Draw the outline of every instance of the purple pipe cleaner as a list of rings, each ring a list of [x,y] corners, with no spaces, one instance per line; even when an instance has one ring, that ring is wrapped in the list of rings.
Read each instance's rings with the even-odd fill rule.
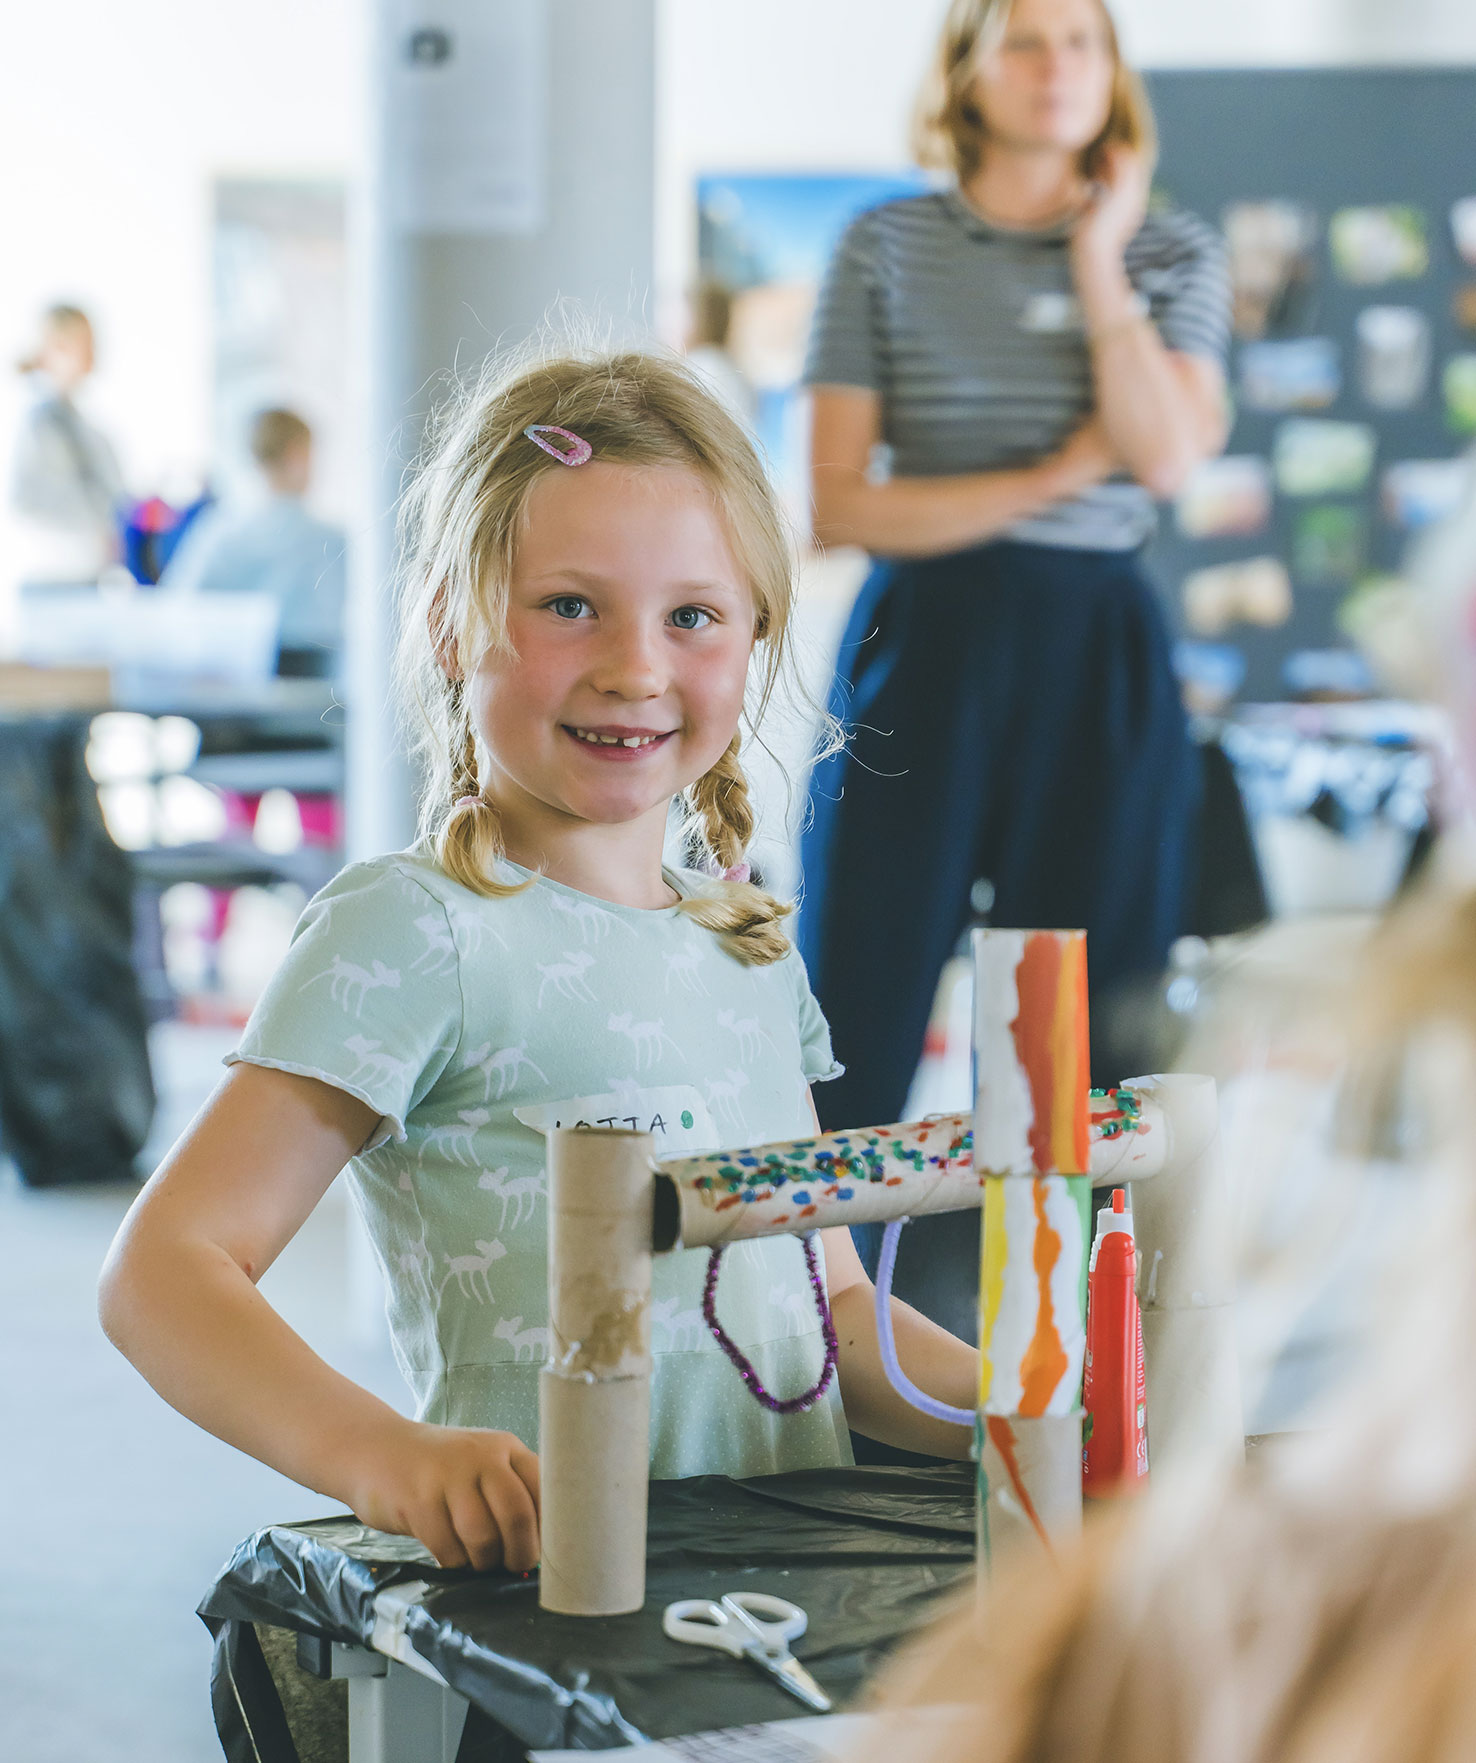
[[[930,1416],[944,1421],[973,1427],[976,1419],[975,1411],[955,1408],[928,1395],[913,1384],[902,1370],[896,1352],[890,1307],[895,1259],[901,1231],[908,1220],[904,1218],[885,1225],[879,1258],[875,1288],[876,1321],[878,1342],[885,1372],[895,1391],[913,1407]]]
[[[702,1315],[714,1338],[737,1370],[752,1394],[769,1411],[783,1415],[808,1411],[825,1393],[834,1374],[838,1356],[838,1342],[833,1326],[814,1242],[814,1233],[803,1236],[802,1243],[806,1265],[815,1299],[825,1347],[824,1361],[819,1379],[811,1389],[798,1396],[783,1400],[774,1397],[764,1386],[752,1364],[723,1328],[716,1315],[716,1294],[723,1246],[714,1247],[710,1254],[702,1301]]]

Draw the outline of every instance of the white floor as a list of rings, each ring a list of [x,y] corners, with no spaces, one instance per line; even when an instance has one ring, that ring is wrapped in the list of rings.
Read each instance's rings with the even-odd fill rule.
[[[26,1190],[0,1162],[0,1757],[12,1763],[219,1763],[208,1693],[211,1642],[193,1607],[237,1541],[261,1525],[323,1513],[331,1504],[220,1444],[172,1412],[105,1341],[95,1319],[93,1293],[98,1269],[133,1188]],[[263,1283],[263,1290],[325,1358],[400,1406],[407,1394],[385,1346],[363,1345],[351,1330],[347,1203],[335,1188]],[[155,1039],[156,1069],[165,1092],[157,1141],[167,1139],[207,1092],[230,1034],[165,1026]]]

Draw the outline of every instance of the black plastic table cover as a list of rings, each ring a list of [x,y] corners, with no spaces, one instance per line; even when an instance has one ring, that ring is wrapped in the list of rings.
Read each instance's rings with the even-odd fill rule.
[[[810,1627],[793,1649],[839,1707],[856,1696],[888,1649],[936,1614],[946,1593],[968,1579],[974,1568],[974,1470],[963,1463],[924,1470],[883,1467],[809,1471],[743,1480],[709,1476],[651,1484],[645,1608],[627,1617],[592,1619],[551,1615],[538,1608],[536,1577],[439,1569],[417,1542],[366,1529],[349,1515],[267,1528],[241,1543],[198,1609],[216,1637],[216,1677],[230,1673],[229,1697],[257,1733],[286,1729],[266,1670],[238,1670],[243,1626],[262,1622],[344,1642],[366,1644],[374,1624],[374,1598],[387,1587],[422,1579],[433,1587],[412,1611],[406,1633],[413,1648],[520,1747],[602,1749],[701,1730],[797,1717],[806,1710],[751,1666],[711,1649],[671,1642],[662,1632],[662,1609],[673,1600],[747,1590],[774,1593],[806,1609]]]

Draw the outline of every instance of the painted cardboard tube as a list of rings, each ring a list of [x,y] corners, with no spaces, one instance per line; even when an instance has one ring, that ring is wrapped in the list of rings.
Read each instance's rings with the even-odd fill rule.
[[[550,1358],[540,1378],[540,1449],[542,1489],[542,1607],[571,1615],[605,1616],[637,1610],[644,1602],[651,1365],[649,1335],[655,1176],[650,1135],[615,1130],[555,1129],[548,1136]]]
[[[1136,1123],[1129,1129],[1106,1133],[1103,1126],[1109,1112],[1106,1105],[1094,1099],[1089,1168],[1092,1185],[1096,1187],[1116,1187],[1147,1180],[1159,1174],[1165,1166],[1169,1151],[1169,1135],[1162,1109],[1150,1093],[1137,1090],[1136,1084],[1147,1080],[1135,1080],[1135,1084],[1119,1086],[1133,1092],[1138,1108]]]
[[[980,1566],[991,1567],[1009,1552],[1022,1547],[1053,1553],[1078,1538],[1082,1523],[1081,1471],[1082,1414],[1034,1417],[980,1415],[978,1435],[979,1485],[978,1506]]]
[[[680,1244],[689,1249],[772,1235],[802,1233],[832,1225],[887,1221],[895,1218],[979,1207],[980,1193],[969,1150],[971,1117],[958,1115],[917,1122],[834,1132],[801,1140],[667,1161],[659,1165],[660,1176],[674,1184],[680,1211]]]

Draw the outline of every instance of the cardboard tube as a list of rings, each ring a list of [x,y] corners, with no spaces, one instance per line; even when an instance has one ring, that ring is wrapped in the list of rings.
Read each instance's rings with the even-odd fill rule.
[[[650,1135],[615,1130],[555,1129],[548,1134],[550,1358],[540,1377],[540,1455],[542,1479],[541,1605],[564,1614],[602,1616],[638,1610],[644,1602],[651,1365],[649,1331],[655,1176]]]
[[[979,1188],[970,1153],[971,1117],[956,1114],[924,1121],[841,1131],[795,1141],[666,1161],[659,1166],[661,1176],[675,1184],[681,1214],[680,1241],[685,1248],[707,1247],[766,1235],[799,1234],[833,1225],[881,1221],[979,1206]]]
[[[1082,1415],[1030,1417],[980,1416],[977,1436],[979,1469],[978,1521],[980,1565],[987,1570],[1013,1549],[1026,1548],[1050,1554],[1074,1541],[1081,1532]]]
[[[1142,1310],[1147,1371],[1150,1462],[1155,1472],[1190,1453],[1239,1454],[1243,1449],[1243,1419],[1235,1346],[1233,1244],[1230,1199],[1220,1160],[1216,1086],[1212,1078],[1172,1074],[1138,1080],[1131,1086],[1158,1104],[1165,1121],[1166,1159],[1162,1174],[1133,1191],[1133,1212],[1140,1257],[1138,1288]]]
[[[545,1610],[577,1616],[609,1616],[640,1610],[645,1600],[646,1522],[649,1475],[650,1374],[600,1381],[566,1378],[545,1367],[540,1379],[540,1458],[542,1473],[540,1604]]]

